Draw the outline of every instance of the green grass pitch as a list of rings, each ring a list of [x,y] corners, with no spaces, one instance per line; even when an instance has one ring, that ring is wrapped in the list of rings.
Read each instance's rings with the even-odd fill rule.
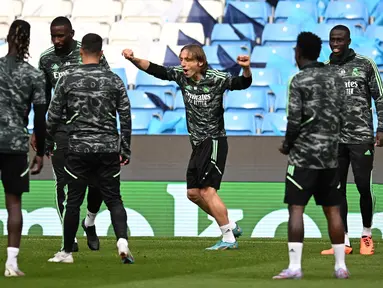
[[[298,281],[286,280],[272,280],[271,277],[288,266],[287,245],[285,239],[239,239],[239,249],[234,251],[207,251],[203,249],[215,243],[216,239],[208,238],[130,238],[129,244],[136,261],[134,265],[124,265],[120,263],[115,244],[115,239],[109,237],[101,238],[101,251],[89,251],[84,237],[79,239],[80,252],[74,254],[75,264],[48,263],[47,261],[60,247],[61,239],[57,237],[26,237],[22,238],[22,245],[19,257],[19,266],[26,273],[26,277],[14,278],[6,278],[0,275],[0,287],[12,288],[23,287],[28,288],[59,287],[104,288],[179,287],[216,287],[220,288],[229,287],[286,287],[293,284],[295,288],[334,287],[338,288],[369,287],[378,288],[383,286],[383,255],[380,250],[382,242],[375,242],[376,254],[372,256],[363,256],[359,254],[359,244],[357,238],[354,242],[354,254],[346,257],[347,264],[352,276],[347,280],[333,279],[334,256],[321,256],[320,251],[329,247],[328,241],[312,239],[306,241],[303,254],[303,266],[304,278]],[[1,251],[0,264],[3,268],[6,260],[6,237],[0,236]]]

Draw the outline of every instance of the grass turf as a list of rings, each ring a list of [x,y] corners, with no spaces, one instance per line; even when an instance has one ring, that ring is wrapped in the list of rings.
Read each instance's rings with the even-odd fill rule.
[[[33,288],[49,287],[60,288],[90,287],[94,288],[109,287],[117,288],[162,287],[217,287],[221,288],[237,286],[242,287],[284,287],[290,284],[285,281],[271,280],[272,276],[287,267],[288,261],[287,249],[285,240],[240,239],[239,251],[204,251],[204,248],[213,245],[216,239],[198,238],[131,238],[130,247],[137,263],[130,265],[124,265],[119,262],[114,238],[101,238],[101,251],[89,251],[84,237],[79,239],[80,252],[74,254],[75,264],[48,263],[47,261],[60,247],[61,239],[57,237],[22,237],[22,247],[19,257],[19,267],[26,273],[26,277],[14,278],[6,278],[0,275],[0,287],[8,287],[12,288],[23,287]],[[382,242],[375,242],[376,248],[376,254],[372,256],[365,256],[359,255],[359,244],[357,239],[353,241],[355,249],[354,254],[347,256],[346,261],[351,274],[351,280],[338,280],[333,278],[333,269],[334,261],[333,256],[321,256],[320,251],[329,247],[328,241],[310,239],[305,242],[303,257],[304,280],[294,281],[294,288],[299,287],[311,288],[337,284],[337,288],[370,287],[382,287],[383,283],[383,253],[379,252],[379,247]],[[6,258],[5,250],[6,246],[6,237],[2,236],[0,240],[0,246],[3,252],[0,256],[0,265],[4,265]]]

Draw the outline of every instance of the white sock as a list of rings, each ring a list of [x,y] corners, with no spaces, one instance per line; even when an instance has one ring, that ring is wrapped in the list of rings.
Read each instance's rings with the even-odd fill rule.
[[[231,228],[231,223],[224,225],[220,227],[223,237],[222,241],[230,243],[232,243],[236,242],[234,235]]]
[[[335,270],[337,270],[341,268],[346,270],[345,257],[345,244],[332,244],[332,247],[334,251],[335,261]]]
[[[289,242],[288,245],[289,256],[289,260],[290,260],[288,269],[293,270],[291,271],[296,271],[300,269],[301,269],[301,262],[303,246],[303,243],[299,242]]]
[[[7,250],[7,258],[6,265],[9,265],[15,268],[16,269],[18,268],[17,259],[18,254],[19,252],[19,248],[12,247],[8,247]]]
[[[117,247],[119,248],[120,245],[125,245],[125,243],[127,247],[128,245],[128,241],[127,240],[123,238],[119,238],[117,242]]]
[[[95,220],[97,213],[93,213],[88,210],[87,213],[87,215],[85,219],[85,226],[87,227],[96,225],[95,224]]]
[[[367,236],[371,237],[372,235],[372,229],[370,228],[363,227],[362,238],[363,236]]]
[[[236,228],[236,222],[232,221],[229,222],[230,228],[231,230],[232,228],[232,230]]]
[[[345,239],[344,237],[345,241],[344,239],[345,243],[343,243],[347,246],[351,246],[349,238],[347,232],[345,235]]]

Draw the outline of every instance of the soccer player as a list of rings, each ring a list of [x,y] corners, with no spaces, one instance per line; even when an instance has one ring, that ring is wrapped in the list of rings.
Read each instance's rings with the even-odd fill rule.
[[[237,61],[243,69],[243,76],[234,77],[227,73],[209,69],[205,53],[199,45],[188,45],[182,48],[179,56],[181,65],[174,67],[163,67],[145,60],[134,57],[133,51],[126,48],[123,52],[124,57],[129,60],[138,68],[156,77],[164,80],[175,81],[181,88],[186,108],[187,124],[191,139],[192,152],[187,171],[187,197],[215,219],[221,229],[223,238],[207,250],[221,250],[238,248],[237,238],[242,234],[242,230],[235,222],[229,221],[227,208],[216,192],[220,189],[221,180],[224,172],[226,159],[228,151],[228,146],[224,124],[223,94],[227,90],[239,90],[248,88],[252,82],[252,77],[250,67],[250,60],[248,56],[238,56]]]
[[[376,65],[373,60],[355,53],[349,46],[351,42],[349,29],[342,25],[336,25],[330,32],[330,45],[332,52],[330,59],[326,64],[333,68],[334,73],[338,72],[343,79],[343,86],[346,91],[347,100],[345,104],[347,112],[345,124],[341,132],[339,149],[340,189],[342,195],[341,214],[345,227],[345,249],[347,254],[351,254],[353,250],[347,233],[348,229],[347,220],[348,208],[346,194],[347,177],[350,163],[353,171],[355,183],[360,195],[360,208],[363,225],[362,236],[360,240],[360,254],[367,255],[374,255],[374,246],[371,229],[375,204],[375,198],[372,187],[372,174],[374,155],[374,144],[379,147],[383,146],[383,84]],[[375,101],[378,119],[376,139],[374,137],[372,107],[372,97]],[[334,254],[333,249],[321,251],[323,255]]]
[[[39,63],[39,69],[44,72],[46,79],[46,92],[48,104],[50,103],[52,87],[54,87],[61,76],[68,74],[81,63],[80,50],[81,43],[73,39],[74,33],[70,20],[65,17],[56,17],[51,24],[51,37],[54,46],[42,53]],[[68,147],[68,126],[65,124],[71,119],[63,119],[55,136],[55,140],[54,147],[48,147],[48,152],[53,150],[52,161],[56,183],[56,198],[59,216],[62,221],[63,216],[65,196],[65,174],[64,167],[65,157]],[[88,199],[88,209],[86,218],[82,222],[82,226],[87,236],[88,247],[92,250],[99,250],[99,240],[96,233],[95,224],[95,219],[102,203],[102,198],[98,188],[91,184],[89,188]],[[108,63],[103,55],[101,59],[101,64],[105,69],[109,69]],[[78,251],[77,239],[73,248],[74,253]]]
[[[286,185],[284,202],[288,205],[289,214],[288,229],[288,247],[290,263],[288,269],[284,270],[273,279],[299,279],[303,276],[301,268],[301,262],[304,234],[303,212],[311,197],[313,195],[317,205],[321,205],[327,219],[329,234],[335,254],[335,278],[349,278],[349,273],[345,264],[344,237],[344,228],[339,209],[341,198],[340,192],[337,188],[339,182],[337,153],[340,131],[343,124],[345,93],[342,80],[337,74],[331,74],[329,68],[317,61],[320,54],[322,41],[318,36],[309,32],[303,32],[298,35],[295,51],[295,58],[300,71],[290,79],[288,93],[289,100],[287,114],[288,118],[287,129],[284,141],[280,149],[281,154],[288,155],[288,165],[286,177]]]
[[[37,153],[31,164],[31,174],[39,174],[42,168],[45,144],[45,121],[46,101],[44,85],[45,81],[43,74],[25,61],[29,55],[30,31],[30,24],[22,20],[16,20],[11,24],[7,38],[9,49],[8,54],[0,59],[0,164],[1,178],[5,193],[8,216],[8,240],[7,257],[4,276],[9,277],[25,276],[23,272],[19,270],[17,259],[21,240],[22,222],[22,213],[21,208],[22,194],[29,191],[29,162],[28,158],[29,146],[29,136],[27,128],[29,112],[33,103],[34,114],[34,129],[36,140]]]
[[[97,179],[103,199],[111,214],[112,223],[117,239],[118,252],[122,259],[123,263],[133,263],[133,257],[128,247],[127,224],[127,215],[121,199],[120,188],[120,165],[127,165],[130,159],[131,123],[130,103],[122,80],[115,74],[109,70],[105,70],[100,63],[102,55],[102,38],[96,34],[86,34],[82,40],[82,45],[80,51],[84,65],[79,66],[68,75],[61,77],[57,83],[54,96],[49,107],[47,124],[48,142],[55,136],[64,114],[70,121],[70,129],[68,154],[64,168],[67,174],[69,187],[65,209],[64,224],[64,250],[57,253],[48,261],[53,262],[73,263],[73,259],[71,251],[76,233],[78,228],[80,207],[84,198],[87,184]],[[121,129],[121,141],[117,128],[116,113],[119,113]]]

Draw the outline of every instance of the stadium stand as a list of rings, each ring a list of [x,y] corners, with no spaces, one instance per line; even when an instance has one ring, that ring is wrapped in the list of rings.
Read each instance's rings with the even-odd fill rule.
[[[6,38],[10,23],[18,17],[30,22],[32,26],[30,52],[31,56],[30,63],[37,67],[40,54],[50,46],[50,21],[57,16],[67,16],[72,21],[75,31],[75,38],[79,40],[88,32],[97,32],[104,40],[104,52],[113,70],[125,82],[132,104],[134,134],[187,134],[183,99],[178,87],[174,82],[161,81],[139,71],[121,56],[122,49],[128,47],[133,49],[136,55],[164,65],[175,65],[179,63],[178,54],[182,46],[188,43],[198,43],[203,45],[211,68],[225,71],[235,75],[241,73],[240,68],[236,63],[236,57],[240,54],[251,55],[251,64],[253,71],[253,82],[251,88],[245,91],[228,92],[225,96],[224,107],[226,111],[225,124],[229,135],[283,135],[286,128],[286,95],[288,79],[298,71],[294,59],[293,47],[298,33],[302,31],[310,31],[320,36],[323,42],[322,51],[319,61],[327,60],[331,52],[328,46],[330,29],[337,24],[347,25],[351,29],[352,47],[357,53],[374,59],[383,76],[383,1],[375,0],[332,1],[328,0],[311,0],[279,1],[276,7],[271,7],[267,1],[255,0],[86,0],[2,0],[0,14],[0,56],[4,56],[7,52]],[[28,129],[33,129],[33,124],[30,120]],[[376,120],[375,108],[373,107],[375,124]]]

